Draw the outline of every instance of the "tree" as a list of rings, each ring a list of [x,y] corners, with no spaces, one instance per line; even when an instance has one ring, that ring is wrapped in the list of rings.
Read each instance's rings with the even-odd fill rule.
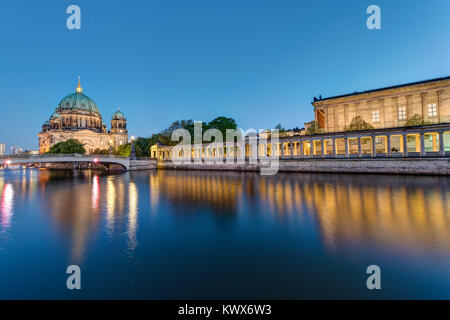
[[[150,139],[150,145],[152,145],[158,143],[159,139],[159,134],[152,134],[149,139]]]
[[[319,126],[317,121],[312,121],[310,125],[307,129],[305,133],[307,135],[314,135],[318,134],[322,132],[322,130]]]
[[[172,141],[171,136],[173,131],[177,129],[185,129],[189,126],[194,124],[192,120],[179,120],[174,122],[168,127],[168,128],[161,131],[159,135],[159,140],[162,144],[172,146],[178,144],[178,141]]]
[[[202,122],[202,129],[201,133],[197,133],[201,135],[202,136],[195,137],[194,122],[190,124],[189,124],[184,128],[189,131],[191,138],[191,143],[194,143],[196,139],[195,139],[196,137],[198,141],[203,141],[203,135],[208,128],[208,125],[204,122]]]
[[[226,130],[229,129],[236,130],[237,128],[237,124],[235,120],[231,118],[228,118],[223,116],[219,116],[211,121],[207,124],[207,129],[216,129],[218,130],[222,133],[224,141],[226,138]]]
[[[428,124],[428,122],[424,121],[424,120],[422,116],[418,114],[415,114],[406,120],[405,126],[419,126]]]
[[[193,120],[179,120],[174,122],[167,128],[163,130],[158,134],[151,137],[152,140],[152,144],[159,142],[164,145],[172,146],[177,145],[180,141],[172,141],[171,136],[173,131],[177,129],[184,129],[188,130],[191,136],[191,144],[195,141],[194,133],[195,133]],[[201,137],[197,137],[201,141],[206,130],[211,129],[216,129],[222,133],[224,141],[226,138],[226,130],[229,129],[237,130],[237,125],[235,120],[231,118],[221,116],[214,119],[208,123],[202,122],[202,128]]]
[[[51,147],[48,153],[53,154],[72,154],[76,153],[81,154],[85,154],[85,150],[82,143],[79,141],[75,139],[69,139],[65,141],[57,143]]]
[[[109,149],[104,149],[96,148],[93,152],[93,154],[102,155],[109,155]]]
[[[135,140],[134,145],[135,143],[135,148],[136,156],[139,157],[150,157],[150,148],[153,143],[151,138],[147,138],[139,137]]]
[[[281,124],[277,124],[275,127],[275,130],[276,128],[279,132],[279,136],[282,137],[286,135],[286,129],[284,127],[283,128]]]
[[[373,125],[372,125],[361,118],[361,116],[357,116],[352,119],[352,120],[349,127],[344,129],[347,131],[358,131],[374,129]]]
[[[118,146],[116,150],[114,150],[113,154],[117,156],[120,156],[129,157],[131,152],[131,145],[132,144],[129,143],[125,144]]]

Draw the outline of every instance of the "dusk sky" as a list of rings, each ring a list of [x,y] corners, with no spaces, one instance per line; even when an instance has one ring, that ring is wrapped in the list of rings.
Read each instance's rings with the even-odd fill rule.
[[[313,118],[312,99],[320,94],[324,97],[446,76],[450,76],[450,0],[409,1],[405,0],[385,1],[344,0],[286,1],[237,0],[123,1],[64,0],[46,1],[2,0],[0,4],[0,91],[1,111],[0,142],[25,148],[38,150],[37,134],[63,97],[74,92],[79,75],[85,93],[96,102],[108,127],[112,113],[119,107],[127,115],[130,135],[147,136],[167,127],[175,120],[186,119],[209,121],[220,115],[234,118],[242,129],[272,128],[279,122],[286,128],[301,127]],[[366,8],[372,4],[380,5],[382,30],[369,30],[366,26]],[[81,7],[81,30],[68,30],[66,26],[66,9],[71,3]]]

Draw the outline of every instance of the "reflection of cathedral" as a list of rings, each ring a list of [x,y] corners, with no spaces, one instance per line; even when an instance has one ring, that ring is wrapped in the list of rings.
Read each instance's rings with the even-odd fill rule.
[[[42,125],[42,132],[38,133],[39,141],[39,152],[42,153],[49,151],[50,147],[55,144],[70,139],[76,139],[83,143],[87,153],[91,153],[96,149],[109,149],[110,146],[114,148],[128,142],[127,122],[123,113],[119,110],[114,113],[111,119],[111,130],[107,132],[106,124],[102,120],[102,116],[95,102],[85,95],[79,81],[76,89],[76,93],[71,94],[63,98],[50,118]]]

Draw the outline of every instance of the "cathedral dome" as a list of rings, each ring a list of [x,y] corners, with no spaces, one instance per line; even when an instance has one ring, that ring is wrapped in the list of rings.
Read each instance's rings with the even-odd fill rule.
[[[124,115],[120,110],[120,108],[113,114],[112,119],[115,120],[125,120],[125,116]]]
[[[73,93],[63,98],[58,105],[57,111],[83,111],[95,113],[100,114],[100,112],[96,104],[92,99],[85,95],[81,93]]]
[[[57,112],[66,111],[70,111],[74,112],[81,111],[95,113],[101,116],[101,114],[96,104],[92,99],[87,96],[83,94],[83,90],[81,86],[79,81],[76,89],[76,93],[69,94],[61,100],[56,109]]]

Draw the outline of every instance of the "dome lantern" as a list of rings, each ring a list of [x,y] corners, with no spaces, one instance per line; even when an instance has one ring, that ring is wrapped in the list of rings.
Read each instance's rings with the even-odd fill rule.
[[[113,112],[112,120],[126,120],[125,116],[121,110],[120,112],[120,106],[117,111],[114,114]]]
[[[78,78],[78,84],[76,88],[76,93],[81,94],[83,93],[83,90],[80,83],[80,75]]]

